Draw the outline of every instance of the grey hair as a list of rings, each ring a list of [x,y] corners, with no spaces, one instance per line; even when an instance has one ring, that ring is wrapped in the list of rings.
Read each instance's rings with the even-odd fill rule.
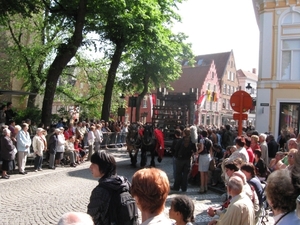
[[[240,177],[236,176],[233,176],[229,179],[228,184],[228,188],[229,188],[236,192],[241,193],[243,189],[244,183],[243,185],[243,181]]]
[[[15,125],[14,129],[15,127],[15,131],[16,130],[20,131],[22,129],[20,125]]]
[[[266,140],[267,136],[266,134],[262,133],[258,136],[261,137],[262,137],[264,141]]]
[[[8,128],[4,128],[3,130],[3,134],[5,137],[8,133],[12,133],[11,132]]]
[[[87,214],[82,212],[68,212],[64,214],[63,214],[59,221],[57,225],[94,225],[94,223],[90,215]]]

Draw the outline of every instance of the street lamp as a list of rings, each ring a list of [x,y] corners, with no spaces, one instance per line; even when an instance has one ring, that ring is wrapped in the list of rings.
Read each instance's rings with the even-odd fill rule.
[[[248,85],[246,86],[246,90],[250,95],[251,93],[252,87],[249,82]]]
[[[120,118],[120,122],[122,122],[122,117],[125,116],[125,109],[123,105],[125,97],[124,93],[122,93],[122,94],[119,98],[121,99],[122,103],[121,102],[121,107],[118,108],[118,115]]]

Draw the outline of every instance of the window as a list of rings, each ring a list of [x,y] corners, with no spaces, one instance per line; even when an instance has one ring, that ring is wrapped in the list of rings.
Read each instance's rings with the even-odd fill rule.
[[[210,90],[210,83],[207,83],[207,90]]]
[[[197,63],[197,65],[201,66],[203,62],[203,59],[199,59]]]
[[[213,86],[213,91],[216,92],[216,85]]]
[[[223,94],[226,94],[227,86],[225,83],[223,86]]]
[[[230,70],[229,72],[228,70],[227,76],[227,80],[230,80],[231,74]]]
[[[142,106],[143,108],[147,108],[147,99],[146,95],[143,99]]]
[[[209,110],[212,110],[213,101],[210,101],[209,104]]]
[[[299,39],[297,40],[283,40],[282,43],[282,61],[281,76],[281,80],[300,80],[300,63],[299,65],[300,57],[300,41]]]
[[[227,87],[227,94],[230,95],[230,88],[231,88],[229,84]]]
[[[280,18],[279,24],[280,24],[278,33],[279,37],[280,43],[278,51],[278,75],[277,79],[282,80],[300,80],[300,63],[299,65],[300,57],[300,42],[299,38],[300,30],[300,13],[295,11],[291,8],[286,14],[283,13]]]
[[[234,77],[235,73],[232,72],[231,75],[231,81],[234,81]]]

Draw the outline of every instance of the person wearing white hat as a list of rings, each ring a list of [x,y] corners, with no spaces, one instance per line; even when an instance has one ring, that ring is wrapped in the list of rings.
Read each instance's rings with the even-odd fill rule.
[[[60,161],[63,159],[65,150],[65,141],[66,143],[63,133],[63,128],[59,128],[59,134],[57,136],[57,142],[55,158],[56,160],[56,165],[62,164],[60,165],[63,166],[64,166],[64,163]]]
[[[35,156],[34,163],[35,172],[40,171],[42,171],[43,155],[43,153],[46,149],[46,141],[44,137],[43,138],[43,133],[44,129],[40,128],[37,128],[36,133],[36,134],[33,138],[32,145],[34,152]]]

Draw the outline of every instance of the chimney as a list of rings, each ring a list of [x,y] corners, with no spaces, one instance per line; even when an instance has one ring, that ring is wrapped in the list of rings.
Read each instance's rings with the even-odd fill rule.
[[[252,71],[253,74],[256,74],[256,68],[253,68]]]

